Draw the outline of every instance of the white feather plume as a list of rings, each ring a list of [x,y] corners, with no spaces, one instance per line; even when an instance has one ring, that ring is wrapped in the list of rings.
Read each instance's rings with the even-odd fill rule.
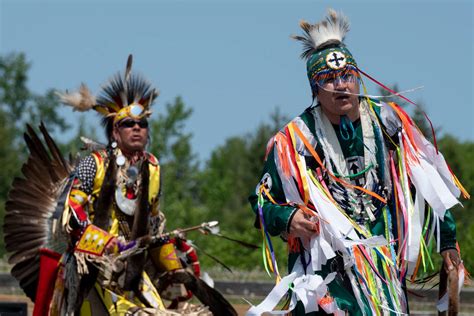
[[[96,103],[96,98],[92,94],[85,84],[81,84],[79,90],[71,93],[67,92],[63,93],[58,91],[57,94],[60,98],[60,101],[65,104],[72,106],[74,110],[83,112],[91,109]]]
[[[304,47],[304,48],[301,58],[308,58],[316,51],[331,43],[343,43],[346,34],[350,28],[349,20],[343,13],[338,13],[332,9],[328,9],[328,13],[325,19],[315,24],[310,24],[303,20],[299,23],[304,32],[303,36],[292,36],[293,38],[302,42]]]

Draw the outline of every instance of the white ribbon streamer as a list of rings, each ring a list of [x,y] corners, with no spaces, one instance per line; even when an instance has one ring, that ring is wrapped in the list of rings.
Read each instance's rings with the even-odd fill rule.
[[[281,279],[279,283],[275,286],[265,299],[257,306],[253,306],[247,311],[246,316],[258,316],[266,312],[271,312],[276,306],[281,299],[288,291],[290,284],[294,282],[294,281],[298,275],[295,271],[287,276]]]

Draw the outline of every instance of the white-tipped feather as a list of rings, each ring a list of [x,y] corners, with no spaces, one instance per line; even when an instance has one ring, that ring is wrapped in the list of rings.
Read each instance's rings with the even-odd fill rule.
[[[305,21],[301,21],[300,25],[304,32],[303,36],[293,36],[293,38],[302,42],[304,47],[302,55],[303,58],[308,58],[316,51],[330,42],[337,42],[341,43],[344,41],[346,33],[350,30],[350,26],[348,18],[343,13],[338,13],[332,9],[328,9],[328,13],[324,20],[318,23],[312,25]]]
[[[60,98],[60,101],[65,104],[72,106],[75,111],[80,111],[82,112],[90,110],[97,103],[95,98],[85,84],[81,84],[79,90],[71,93],[65,92],[66,93],[57,92],[57,94]]]
[[[349,30],[349,22],[347,17],[341,13],[338,13],[332,9],[328,9],[328,15],[325,21],[319,23],[314,27],[310,30],[310,35],[314,42],[315,48],[317,48],[328,42],[332,40],[338,41],[342,43],[344,39],[346,34]]]

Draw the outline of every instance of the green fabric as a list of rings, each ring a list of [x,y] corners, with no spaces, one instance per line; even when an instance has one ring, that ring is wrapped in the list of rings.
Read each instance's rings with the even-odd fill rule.
[[[295,207],[275,205],[267,199],[264,199],[264,203],[262,209],[267,230],[272,236],[276,236],[284,232],[287,232],[288,226],[288,222],[295,209]],[[271,176],[272,184],[270,191],[271,196],[277,202],[281,204],[287,202],[282,187],[282,183],[277,171],[275,163],[273,147],[265,162],[261,178],[267,173]],[[304,111],[300,117],[310,129],[314,135],[315,128],[314,125],[314,120],[311,113],[308,111]],[[258,197],[256,192],[252,192],[249,198],[250,203],[254,212],[258,217]]]
[[[264,203],[262,207],[263,215],[266,227],[266,228],[273,237],[287,231],[287,227],[289,219],[295,208],[290,206],[282,206],[274,204],[267,199],[264,199]],[[271,176],[272,186],[270,189],[270,193],[273,199],[280,203],[285,203],[286,201],[282,187],[282,184],[277,171],[274,159],[273,149],[269,154],[263,170],[262,177],[267,173]],[[249,198],[249,200],[255,213],[258,218],[258,197],[256,192],[253,192]]]
[[[449,210],[447,210],[444,217],[444,221],[440,221],[440,250],[452,249],[456,249],[456,226],[454,218],[452,212]]]

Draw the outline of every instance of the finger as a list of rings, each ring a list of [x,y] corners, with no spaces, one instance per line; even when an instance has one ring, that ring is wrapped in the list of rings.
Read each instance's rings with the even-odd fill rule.
[[[460,257],[457,251],[455,251],[451,252],[452,255],[451,260],[453,264],[456,268],[460,265],[461,261]]]
[[[447,252],[445,259],[445,262],[447,266],[448,271],[450,271],[454,269],[453,263],[452,263],[451,259],[450,252]]]
[[[301,225],[299,231],[298,229],[299,235],[300,237],[310,239],[315,233],[314,227],[313,227],[312,223],[308,223],[305,222],[301,223]]]
[[[305,228],[311,232],[311,234],[313,234],[318,231],[318,227],[317,224],[314,223],[310,221],[305,221],[304,226]]]
[[[304,223],[306,224],[304,225],[307,230],[314,231],[316,230],[316,225],[314,223],[307,221],[309,222]]]

